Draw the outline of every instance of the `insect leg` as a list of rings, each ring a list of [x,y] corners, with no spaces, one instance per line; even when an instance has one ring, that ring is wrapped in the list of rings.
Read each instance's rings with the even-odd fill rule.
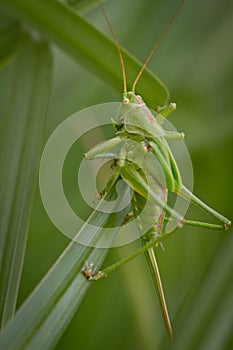
[[[158,246],[158,244],[174,234],[175,230],[174,232],[167,233],[160,236],[154,239],[149,241],[137,250],[135,251],[131,254],[126,257],[125,257],[102,270],[93,275],[89,280],[93,280],[95,281],[107,276],[111,273],[119,268],[123,265],[129,262],[138,256],[144,253],[149,249]]]
[[[168,118],[171,113],[175,110],[176,110],[176,103],[172,102],[174,103],[170,103],[168,106],[162,107],[157,107],[156,109],[156,113],[157,111],[158,115],[156,115],[156,120],[161,124],[164,120],[164,119]]]
[[[103,142],[95,146],[90,150],[86,153],[84,155],[85,158],[88,159],[93,159],[97,157],[98,157],[98,155],[118,145],[123,141],[119,136],[118,136]]]
[[[227,218],[223,216],[219,213],[210,207],[193,194],[183,185],[181,189],[178,193],[178,194],[191,201],[191,202],[199,207],[204,210],[215,218],[219,220],[223,225],[223,228],[227,230],[231,225],[231,221]]]
[[[162,283],[158,266],[156,257],[155,252],[153,248],[149,248],[145,253],[146,257],[148,261],[151,272],[158,297],[162,313],[162,315],[164,319],[164,322],[165,326],[170,337],[171,339],[173,335],[172,328],[168,311],[167,307]]]
[[[178,190],[182,185],[182,181],[180,173],[177,165],[173,155],[167,142],[164,138],[158,138],[154,141],[156,142],[151,141],[149,142],[156,156],[159,160],[163,168],[167,183],[167,189],[173,192],[174,191],[178,191]],[[151,168],[150,164],[148,167]]]
[[[120,167],[117,165],[115,168],[115,169],[111,177],[108,181],[106,185],[103,190],[99,193],[100,197],[101,198],[105,196],[116,183],[118,180],[120,173]]]
[[[183,140],[185,138],[185,134],[183,132],[179,133],[180,132],[176,132],[170,131],[172,132],[166,131],[164,135],[162,136],[167,140]]]
[[[170,160],[170,163],[172,171],[176,185],[176,191],[180,189],[182,186],[182,180],[180,172],[175,160],[175,159],[169,147],[167,149]]]
[[[92,157],[92,158],[89,158],[85,157],[89,160],[90,159],[90,160],[97,159],[102,158],[100,159],[107,158],[112,159],[116,159],[118,158],[117,154],[108,152],[103,152],[105,153],[100,153],[93,156]]]
[[[158,166],[157,162],[159,161],[160,164],[163,170],[163,174],[165,175],[166,180],[166,184],[163,184],[168,190],[173,191],[175,190],[176,186],[175,180],[173,175],[172,170],[170,163],[171,162],[168,163],[167,159],[165,159],[157,144],[153,142],[149,143],[153,150],[153,152],[148,152],[144,160],[145,166],[147,170],[155,179],[161,183],[160,179],[158,177],[157,172]]]
[[[209,223],[193,220],[189,220],[183,219],[183,225],[193,226],[206,228],[208,229],[223,230],[223,226],[221,225],[220,225]],[[164,220],[166,222],[174,222],[174,219],[165,217]]]

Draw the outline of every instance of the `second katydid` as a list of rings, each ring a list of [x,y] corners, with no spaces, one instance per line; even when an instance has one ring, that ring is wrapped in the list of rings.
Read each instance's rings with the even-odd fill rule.
[[[163,120],[169,116],[177,106],[173,103],[166,107],[158,109],[155,115],[147,107],[140,96],[135,94],[136,84],[146,66],[180,9],[184,1],[181,1],[177,9],[147,59],[141,70],[137,76],[130,92],[127,92],[126,81],[123,59],[121,54],[120,47],[102,7],[101,8],[112,32],[119,54],[122,66],[124,87],[123,100],[117,114],[116,121],[113,121],[116,136],[112,139],[97,145],[84,155],[86,159],[103,158],[114,158],[114,172],[101,194],[103,196],[121,179],[125,181],[133,191],[131,203],[133,215],[136,219],[137,225],[141,233],[142,248],[122,260],[93,275],[86,261],[84,273],[89,280],[97,280],[106,276],[119,267],[144,252],[147,258],[158,295],[165,324],[168,333],[172,338],[172,328],[166,304],[154,248],[158,243],[158,236],[162,235],[164,220],[174,220],[180,227],[185,224],[218,229],[228,229],[232,222],[208,206],[195,196],[184,186],[179,169],[167,141],[170,139],[179,140],[184,138],[184,134],[164,130],[161,124]],[[189,200],[206,211],[219,221],[219,225],[184,220],[182,216],[168,205],[167,200],[169,191]],[[109,150],[118,145],[120,146],[119,154],[109,153]],[[171,218],[166,218],[166,214]]]

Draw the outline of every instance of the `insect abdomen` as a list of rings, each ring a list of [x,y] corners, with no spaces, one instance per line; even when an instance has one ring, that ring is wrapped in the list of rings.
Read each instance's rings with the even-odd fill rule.
[[[132,205],[133,211],[137,221],[137,225],[144,240],[148,241],[157,237],[161,232],[163,221],[164,211],[161,207],[157,205],[152,197],[148,195],[148,198],[146,199],[139,194],[135,192],[132,199]],[[146,173],[146,177],[148,184],[155,194],[156,193],[165,203],[167,200],[167,191],[165,187],[164,187],[152,177],[150,173]]]

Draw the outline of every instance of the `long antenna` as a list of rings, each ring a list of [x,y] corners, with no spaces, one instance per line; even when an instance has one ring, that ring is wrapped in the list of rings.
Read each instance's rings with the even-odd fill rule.
[[[102,13],[110,30],[116,46],[117,48],[120,60],[122,72],[123,82],[123,90],[125,94],[127,91],[127,85],[125,69],[122,53],[120,47],[120,45],[116,36],[114,32],[110,22],[107,16],[102,4],[101,4],[99,0],[97,0],[97,2]]]
[[[146,60],[138,74],[132,86],[132,91],[135,92],[136,85],[138,81],[141,76],[147,65],[151,59],[156,50],[160,44],[162,40],[168,31],[173,22],[175,18],[179,12],[184,2],[184,0],[182,0],[179,4],[169,21],[167,25],[157,41],[154,46],[152,50],[148,56]]]

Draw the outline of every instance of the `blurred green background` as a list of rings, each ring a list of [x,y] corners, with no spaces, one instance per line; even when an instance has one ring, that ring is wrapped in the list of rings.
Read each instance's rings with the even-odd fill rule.
[[[165,243],[165,252],[158,250],[158,259],[174,330],[174,345],[168,343],[152,283],[144,257],[138,258],[109,277],[93,285],[86,298],[55,349],[135,349],[233,349],[233,343],[233,239],[230,232],[211,231],[189,227],[181,230]],[[179,109],[169,118],[177,130],[184,131],[194,170],[194,193],[226,217],[233,218],[233,191],[232,187],[233,157],[233,49],[232,41],[233,25],[233,5],[231,1],[204,1],[196,0],[185,3],[178,17],[148,67],[168,86],[171,101],[175,101]],[[78,110],[98,103],[120,101],[122,91],[116,92],[58,49],[54,48],[55,62],[54,75],[45,140],[63,120]],[[156,1],[152,0],[116,1],[108,0],[104,6],[120,43],[143,62],[177,5],[174,1]],[[51,266],[68,243],[68,239],[56,230],[45,213],[38,189],[34,203],[18,304],[22,303]],[[64,186],[71,202],[80,210],[76,181],[77,166],[86,148],[82,145],[76,145],[76,149],[66,163]],[[98,8],[94,8],[84,16],[109,35],[105,22]],[[112,249],[104,264],[105,266],[134,250],[134,245]],[[187,215],[189,219],[208,221],[209,217],[197,208],[191,207]],[[0,75],[7,74],[7,67]]]

